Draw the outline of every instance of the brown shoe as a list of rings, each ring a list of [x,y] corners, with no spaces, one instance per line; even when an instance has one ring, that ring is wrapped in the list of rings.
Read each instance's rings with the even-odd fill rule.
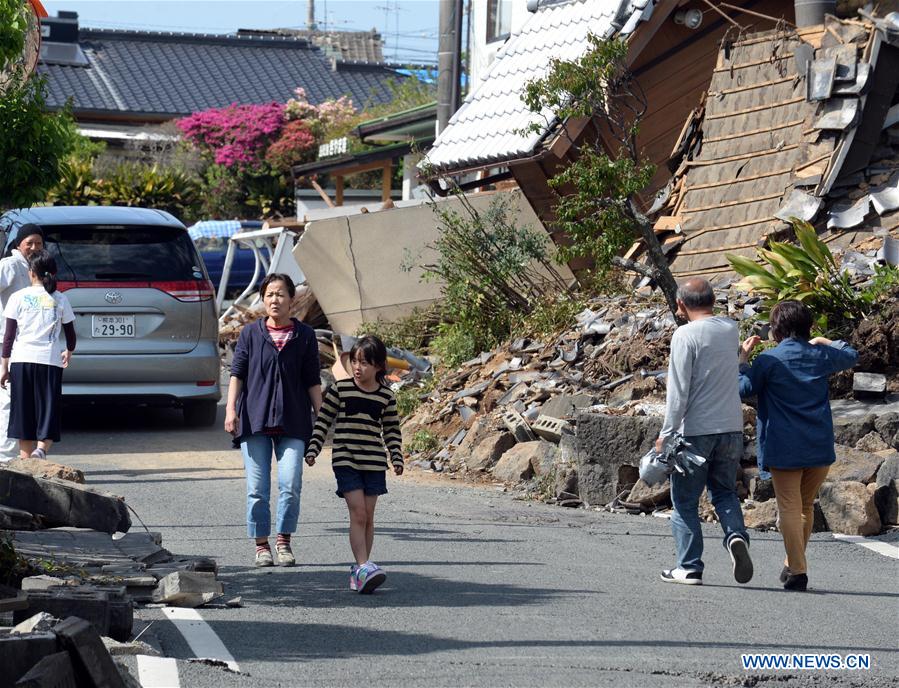
[[[283,566],[296,566],[296,560],[292,552],[290,545],[281,543],[276,545],[276,549],[278,557],[279,564]]]

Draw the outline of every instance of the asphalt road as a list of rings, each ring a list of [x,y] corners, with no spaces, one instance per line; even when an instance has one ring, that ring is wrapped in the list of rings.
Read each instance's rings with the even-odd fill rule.
[[[90,484],[123,495],[151,530],[162,531],[163,545],[174,553],[210,556],[218,561],[228,597],[241,596],[244,607],[201,609],[201,614],[239,664],[240,674],[185,661],[195,653],[160,609],[141,609],[137,618],[154,622],[143,637],[177,659],[181,686],[644,686],[899,686],[899,560],[817,534],[810,545],[810,593],[784,593],[777,580],[783,554],[778,533],[755,533],[751,545],[757,576],[741,587],[731,578],[729,557],[720,545],[717,526],[707,525],[705,585],[698,587],[667,585],[658,580],[659,569],[673,565],[673,546],[667,520],[559,508],[513,500],[508,494],[418,473],[388,480],[390,492],[378,505],[374,559],[388,570],[388,582],[372,596],[358,596],[347,589],[349,554],[345,506],[334,494],[333,476],[326,461],[305,472],[300,530],[294,538],[297,568],[253,569],[253,548],[245,533],[243,463],[221,429],[183,429],[178,412],[95,409],[68,413],[62,440],[52,458],[84,469]],[[743,653],[870,653],[872,669],[865,671],[774,670],[747,672],[740,666]]]

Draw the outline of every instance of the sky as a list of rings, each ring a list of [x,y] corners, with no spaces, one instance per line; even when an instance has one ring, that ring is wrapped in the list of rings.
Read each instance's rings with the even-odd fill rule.
[[[135,30],[212,33],[229,33],[241,28],[305,28],[308,0],[119,0],[42,0],[51,17],[61,10],[78,12],[80,26],[92,28],[111,28]],[[341,30],[370,30],[374,27],[383,34],[385,57],[390,61],[436,63],[438,28],[438,0],[314,0],[316,19],[320,27]]]

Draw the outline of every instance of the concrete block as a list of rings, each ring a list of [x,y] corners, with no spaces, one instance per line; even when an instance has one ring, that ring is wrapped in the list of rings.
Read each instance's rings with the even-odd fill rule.
[[[887,380],[885,375],[881,374],[860,372],[853,373],[853,395],[857,398],[885,398],[887,391]]]
[[[630,473],[636,473],[641,458],[653,445],[662,426],[663,418],[655,416],[618,416],[589,413],[579,413],[576,420],[575,453],[580,498],[586,503],[594,506],[610,503],[617,495],[623,467],[634,469]],[[635,476],[630,482],[631,486],[637,481]]]
[[[0,505],[0,530],[35,530],[41,527],[40,522],[31,512],[6,506]]]
[[[47,575],[39,575],[35,576],[30,576],[23,579],[20,587],[24,591],[46,590],[55,587],[68,585],[67,581],[61,578]]]
[[[46,612],[58,618],[76,616],[92,624],[99,635],[110,635],[110,602],[108,593],[86,586],[70,587],[64,586],[29,592],[28,609],[14,612],[14,623],[21,623],[38,612]]]
[[[52,633],[33,633],[26,635],[0,635],[0,680],[0,685],[10,686],[23,676],[46,655],[52,654],[59,651],[56,636]]]
[[[5,585],[0,585],[0,612],[7,612],[27,609],[28,605],[28,598],[27,593]]]
[[[537,439],[531,430],[528,424],[518,411],[510,408],[503,412],[502,417],[503,422],[518,442],[526,442],[533,441]]]
[[[130,639],[134,620],[134,607],[132,599],[124,585],[95,585],[96,589],[106,593],[109,597],[109,630],[108,635],[116,640],[124,642]]]
[[[23,676],[15,684],[15,688],[78,688],[74,675],[71,659],[68,652],[58,652],[44,657],[38,662]]]
[[[197,607],[223,595],[223,586],[215,577],[214,573],[187,571],[182,571],[169,574],[161,580],[153,594],[153,602],[161,602],[171,606],[184,607]]]
[[[0,505],[23,510],[39,516],[47,527],[69,526],[93,529],[108,533],[127,532],[131,525],[130,516],[123,500],[116,496],[91,489],[68,481],[51,478],[42,478],[23,472],[5,468],[0,471]]]
[[[69,617],[55,627],[54,632],[62,648],[67,650],[72,661],[75,678],[79,686],[94,686],[98,688],[124,688],[124,684],[116,666],[103,644],[101,638],[92,625],[83,619]]]
[[[543,414],[541,414],[536,420],[531,427],[532,431],[538,436],[542,438],[556,443],[560,442],[563,433],[569,430],[570,424],[566,421]]]

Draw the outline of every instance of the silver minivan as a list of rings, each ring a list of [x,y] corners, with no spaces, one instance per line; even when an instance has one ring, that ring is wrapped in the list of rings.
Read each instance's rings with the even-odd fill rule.
[[[0,231],[5,232],[4,256],[11,254],[10,242],[20,224],[34,223],[43,229],[46,249],[57,259],[59,289],[67,295],[76,316],[77,349],[63,377],[63,400],[181,406],[187,425],[214,425],[220,392],[220,361],[217,342],[218,326],[214,303],[214,291],[203,264],[183,224],[166,212],[150,209],[100,206],[56,207],[11,210],[0,216]]]

